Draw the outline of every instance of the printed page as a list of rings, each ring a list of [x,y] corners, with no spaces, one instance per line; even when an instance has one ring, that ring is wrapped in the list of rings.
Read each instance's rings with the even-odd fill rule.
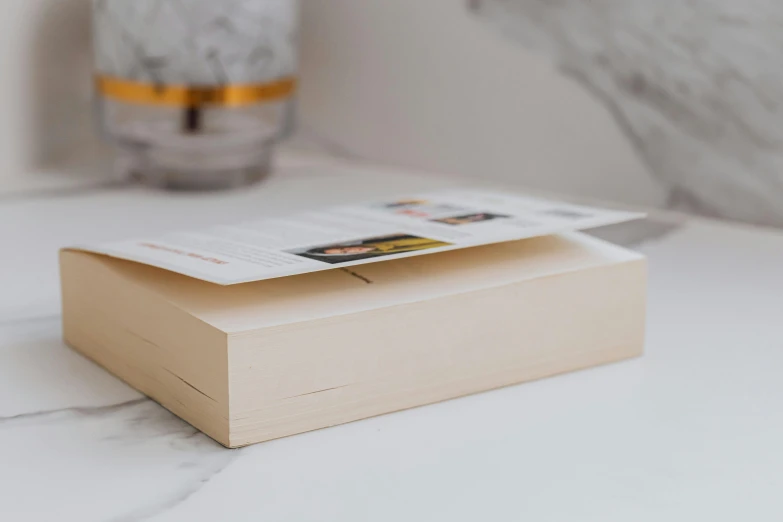
[[[139,262],[221,285],[230,285],[420,255],[585,229],[641,218],[643,214],[606,210],[523,196],[470,190],[451,190],[353,205],[335,207],[276,218],[215,227],[204,230],[171,234],[156,238],[143,238],[105,244],[74,247],[78,249]]]

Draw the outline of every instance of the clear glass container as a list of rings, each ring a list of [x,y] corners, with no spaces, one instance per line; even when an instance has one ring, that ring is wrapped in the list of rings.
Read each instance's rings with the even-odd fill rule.
[[[115,146],[121,167],[147,183],[164,188],[189,190],[229,188],[259,181],[269,173],[275,144],[291,130],[294,106],[298,17],[298,1],[291,0],[94,0],[94,22],[96,65],[96,101],[99,124],[105,137]]]

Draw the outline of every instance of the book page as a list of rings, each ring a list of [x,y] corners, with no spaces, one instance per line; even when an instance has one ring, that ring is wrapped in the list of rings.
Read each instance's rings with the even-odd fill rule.
[[[275,218],[171,234],[155,238],[142,238],[97,245],[76,246],[72,248],[139,262],[221,285],[238,284],[407,257],[585,229],[641,218],[643,214],[607,210],[524,196],[463,189],[428,193],[359,204],[334,207]]]

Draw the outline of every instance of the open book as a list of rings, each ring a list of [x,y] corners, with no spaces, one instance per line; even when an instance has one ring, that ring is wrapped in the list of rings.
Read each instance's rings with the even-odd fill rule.
[[[241,446],[639,355],[643,348],[646,267],[642,256],[571,230],[619,222],[637,215],[505,194],[457,191],[403,197],[206,230],[68,249],[61,253],[65,339],[70,345],[228,447]]]

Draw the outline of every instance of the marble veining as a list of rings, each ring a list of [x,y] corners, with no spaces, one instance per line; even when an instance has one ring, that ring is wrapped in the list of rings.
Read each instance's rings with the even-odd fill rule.
[[[0,326],[0,446],[22,450],[3,456],[4,468],[16,470],[14,480],[28,485],[23,494],[4,500],[2,510],[8,513],[25,513],[25,520],[49,520],[76,503],[84,507],[79,521],[140,521],[161,513],[184,501],[229,464],[239,453],[227,450],[149,399],[145,398],[61,343],[59,318],[40,318]],[[86,474],[77,488],[64,495],[53,494],[48,502],[41,502],[32,494],[34,489],[57,491],[61,477],[50,469],[50,460],[60,460],[63,470],[83,470]],[[115,484],[105,498],[95,499],[95,494],[106,482]],[[135,492],[131,499],[122,492],[123,483]],[[140,489],[134,485],[138,479],[145,484]],[[0,477],[0,485],[11,476]]]
[[[548,55],[567,74],[594,95],[609,110],[651,172],[667,188],[671,207],[713,216],[783,227],[783,84],[779,60],[783,52],[783,3],[766,0],[686,0],[668,1],[630,0],[470,0],[469,4],[476,14],[526,47]]]
[[[141,521],[161,513],[186,500],[234,459],[238,452],[226,450],[149,399],[138,399],[124,403],[98,407],[75,407],[58,410],[27,413],[0,419],[0,445],[25,449],[22,453],[5,457],[4,465],[19,471],[17,478],[49,491],[56,490],[59,477],[52,474],[46,459],[56,458],[64,469],[83,470],[87,473],[79,479],[80,487],[69,491],[67,496],[53,494],[44,504],[24,494],[4,501],[4,508],[12,513],[25,513],[29,519],[49,520],[60,510],[79,504],[82,515],[78,520],[107,520],[119,522]],[[114,486],[103,492],[102,488],[107,481]],[[100,491],[103,498],[95,499],[95,491]],[[134,492],[129,497],[123,489]]]
[[[85,417],[108,414],[118,410],[134,406],[149,401],[146,399],[140,398],[122,403],[105,406],[85,407],[77,407],[37,411],[17,414],[4,417],[0,416],[0,426],[16,424],[23,425],[34,423],[43,423],[56,421],[68,417]]]

